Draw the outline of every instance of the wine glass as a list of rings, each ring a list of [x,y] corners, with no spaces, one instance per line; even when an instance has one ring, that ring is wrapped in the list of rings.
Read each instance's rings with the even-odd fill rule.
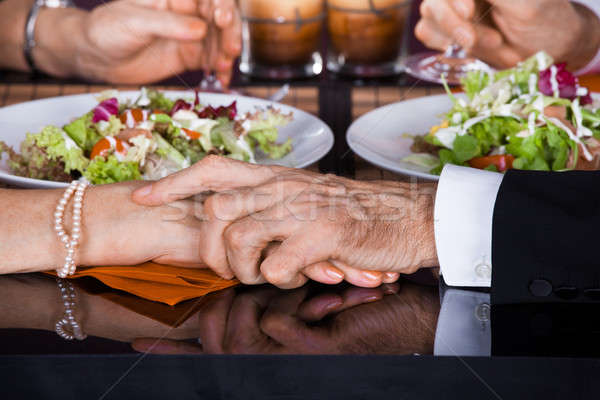
[[[206,67],[205,67],[202,80],[199,84],[199,90],[202,92],[225,93],[226,92],[220,80],[216,77],[215,66],[219,50],[220,38],[220,31],[214,20],[208,21],[205,44],[205,48],[207,59]],[[212,17],[214,16],[214,8],[211,3],[211,7],[209,15]]]
[[[492,72],[495,70],[484,62],[468,55],[464,48],[458,44],[452,43],[443,53],[435,52],[426,52],[413,55],[407,58],[405,64],[406,72],[416,78],[427,81],[437,83],[441,83],[445,80],[448,84],[455,85],[459,85],[463,77],[470,71],[477,71]],[[475,0],[475,13],[474,22],[479,23],[486,21],[491,22],[490,13],[494,7],[485,0]]]
[[[470,71],[476,71],[493,72],[493,68],[482,61],[467,55],[464,49],[459,44],[451,44],[444,53],[432,52],[426,52],[413,55],[407,58],[405,64],[406,72],[416,78],[430,82],[441,83],[445,80],[448,84],[455,85],[459,85],[463,77]]]

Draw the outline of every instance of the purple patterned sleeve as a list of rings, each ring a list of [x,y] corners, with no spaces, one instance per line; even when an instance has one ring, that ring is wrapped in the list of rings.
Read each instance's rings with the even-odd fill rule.
[[[580,70],[576,71],[576,75],[581,75],[591,73],[596,73],[600,72],[600,48],[595,56],[589,64]],[[571,0],[588,8],[593,12],[600,18],[600,0]]]

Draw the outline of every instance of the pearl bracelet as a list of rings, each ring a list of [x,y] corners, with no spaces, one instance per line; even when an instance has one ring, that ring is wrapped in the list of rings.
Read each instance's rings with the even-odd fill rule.
[[[83,198],[85,191],[90,184],[84,177],[79,180],[71,182],[70,186],[66,190],[59,202],[55,210],[54,217],[54,227],[59,239],[64,245],[67,251],[64,265],[56,271],[60,278],[64,278],[75,273],[76,268],[75,257],[75,252],[79,244],[81,233],[81,215],[83,203]],[[72,230],[70,235],[66,233],[63,220],[65,209],[69,201],[74,193],[73,210],[73,214],[72,218],[73,222]]]

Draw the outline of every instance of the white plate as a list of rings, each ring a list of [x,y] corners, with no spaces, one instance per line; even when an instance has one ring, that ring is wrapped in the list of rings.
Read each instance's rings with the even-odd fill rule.
[[[410,149],[413,142],[411,138],[402,136],[406,134],[413,135],[417,134],[422,135],[430,131],[431,127],[440,123],[443,115],[447,113],[452,107],[452,102],[448,96],[444,95],[428,96],[404,101],[388,105],[374,110],[362,116],[349,127],[346,138],[351,149],[362,158],[380,167],[399,173],[431,180],[438,180],[439,176],[430,174],[429,169],[401,161],[403,159],[412,153]]]
[[[285,105],[255,98],[222,94],[201,94],[200,99],[203,104],[209,104],[214,106],[227,105],[237,99],[238,113],[244,113],[258,107],[274,106],[286,113],[292,111],[294,115],[294,121],[280,130],[279,140],[284,141],[291,137],[293,150],[281,160],[271,160],[258,154],[257,162],[263,164],[277,164],[290,167],[302,168],[314,163],[327,154],[333,145],[334,138],[331,130],[325,123],[314,116],[301,110]],[[0,139],[18,151],[21,142],[28,132],[37,133],[46,125],[62,126],[94,108],[97,103],[95,98],[96,94],[83,94],[37,100],[0,108]],[[65,187],[64,183],[26,178],[13,175],[8,168],[5,155],[0,162],[0,181],[21,187],[42,188]],[[193,98],[193,93],[189,91],[165,91],[166,96],[173,99],[182,98]],[[119,99],[136,99],[139,92],[119,92]]]
[[[438,180],[440,176],[429,174],[429,168],[421,167],[401,160],[412,154],[410,148],[414,140],[404,135],[422,135],[429,132],[432,126],[440,124],[443,118],[452,107],[452,100],[445,94],[440,95],[428,96],[395,103],[376,109],[362,116],[349,127],[346,136],[347,141],[351,149],[357,154],[366,160],[378,166],[398,173],[430,180]],[[592,93],[594,100],[600,100],[600,93]],[[454,94],[458,98],[466,98],[465,94]]]

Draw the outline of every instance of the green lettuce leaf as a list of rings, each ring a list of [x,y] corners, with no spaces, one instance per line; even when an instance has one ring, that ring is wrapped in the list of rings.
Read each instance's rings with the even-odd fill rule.
[[[141,176],[138,163],[132,162],[120,162],[113,154],[106,159],[102,157],[97,157],[92,161],[90,163],[84,174],[84,175],[92,184],[106,184],[134,180],[140,180]]]
[[[476,94],[480,92],[484,88],[488,85],[489,81],[489,74],[483,71],[469,71],[466,76],[461,79],[461,83],[464,91],[470,100],[472,100]]]
[[[147,95],[150,101],[150,105],[147,107],[153,110],[161,110],[167,112],[169,112],[173,109],[174,101],[168,98],[162,93],[156,90],[148,90]]]
[[[90,112],[68,124],[63,127],[63,129],[76,144],[86,152],[90,151],[98,140],[102,137],[95,128],[92,119],[94,114]]]
[[[289,139],[285,142],[281,144],[277,144],[275,141],[277,138],[277,129],[270,130],[266,129],[264,130],[249,132],[248,136],[251,140],[251,144],[253,147],[257,144],[261,151],[268,155],[272,159],[280,159],[289,153],[292,149],[291,139]]]
[[[60,128],[53,126],[47,126],[38,134],[27,134],[26,140],[22,143],[21,152],[24,155],[28,149],[23,147],[28,147],[34,144],[38,147],[44,150],[48,158],[55,161],[62,161],[64,164],[64,169],[67,174],[73,171],[78,171],[82,174],[90,161],[85,157],[81,148]]]
[[[190,163],[181,153],[166,140],[160,135],[155,133],[153,136],[158,146],[156,152],[159,156],[167,159],[173,162],[182,169],[189,167]]]
[[[222,143],[229,157],[245,161],[254,161],[254,155],[251,145],[245,139],[238,136],[235,131],[235,122],[225,118],[220,118],[218,125],[214,127],[211,133],[213,139],[213,143]]]
[[[461,164],[473,158],[481,155],[481,147],[477,139],[471,135],[465,134],[467,135],[457,136],[453,145],[453,158],[457,164]]]
[[[100,121],[92,126],[102,137],[109,136],[116,136],[124,127],[124,126],[120,119],[116,115],[111,115],[108,121]]]
[[[36,179],[40,179],[61,182],[70,182],[72,179],[71,175],[65,172],[65,166],[63,162],[59,160],[52,160],[48,158],[45,151],[36,145],[31,138],[25,140],[21,146],[22,155],[16,152],[10,147],[0,140],[0,158],[4,152],[8,155],[7,163],[11,171],[16,175]]]

